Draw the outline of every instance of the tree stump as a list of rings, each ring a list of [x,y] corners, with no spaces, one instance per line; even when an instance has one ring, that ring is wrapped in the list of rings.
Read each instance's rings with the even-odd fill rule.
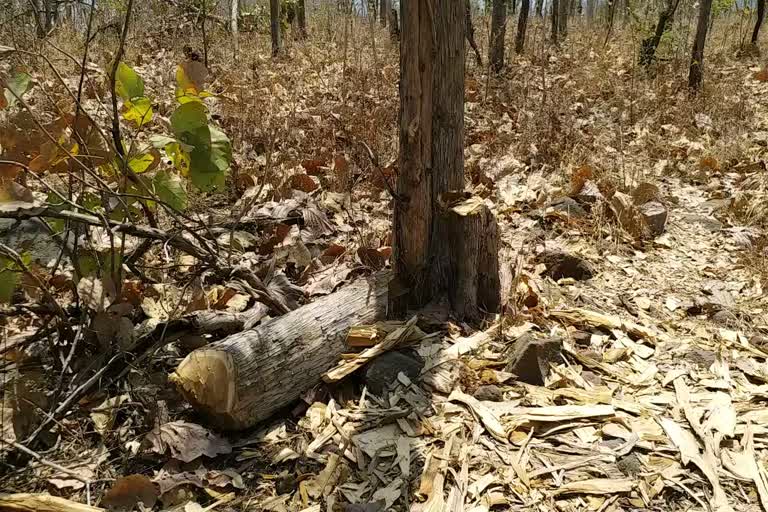
[[[501,301],[498,257],[499,243],[499,235],[496,219],[481,198],[471,197],[448,208],[446,224],[451,247],[456,251],[451,275],[446,276],[446,286],[453,309],[457,316],[470,321],[479,320],[486,313],[498,312]]]

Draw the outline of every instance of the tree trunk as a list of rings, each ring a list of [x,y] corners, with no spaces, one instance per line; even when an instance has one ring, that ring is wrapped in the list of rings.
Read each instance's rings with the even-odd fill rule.
[[[536,0],[535,7],[536,16],[540,18],[543,17],[543,0]]]
[[[753,32],[752,31],[751,42],[753,45],[757,45],[759,36],[759,32],[764,19],[765,12],[766,0],[757,0],[757,17]]]
[[[389,4],[388,0],[380,0],[380,23],[383,28],[387,26],[388,17],[390,16],[390,11]]]
[[[692,50],[688,84],[690,90],[696,92],[700,89],[703,77],[703,69],[704,51],[712,4],[712,0],[701,0],[699,7],[699,14],[696,33]]]
[[[394,42],[400,41],[400,29],[398,17],[398,12],[396,8],[391,8],[390,13],[389,26],[390,24],[390,39]]]
[[[667,6],[660,14],[659,19],[652,35],[641,42],[639,61],[642,66],[647,67],[651,65],[655,59],[655,54],[668,24],[672,19],[677,8],[680,0],[669,0]]]
[[[595,4],[596,0],[586,0],[586,11],[587,21],[592,22],[594,18],[595,8]]]
[[[500,72],[504,65],[505,38],[506,28],[506,0],[493,0],[490,39],[489,58],[492,70],[496,73]]]
[[[216,426],[225,429],[245,429],[268,417],[277,410],[298,399],[303,392],[319,383],[323,374],[339,361],[341,354],[347,350],[346,335],[352,325],[371,324],[384,319],[387,309],[390,274],[380,273],[357,281],[332,294],[252,329],[231,336],[190,353],[180,364],[170,379],[193,406]]]
[[[528,18],[530,6],[530,0],[521,0],[520,14],[519,14],[515,46],[515,52],[519,54],[523,53],[524,49]]]
[[[280,52],[281,45],[280,22],[280,0],[270,0],[270,27],[271,31],[272,57],[277,56]]]
[[[568,18],[571,4],[570,0],[558,0],[559,4],[558,28],[559,36],[559,40],[565,40],[568,32],[567,27]]]
[[[238,28],[239,8],[239,0],[230,0],[230,28],[232,36],[235,57],[239,52]]]
[[[299,39],[307,39],[306,13],[305,4],[305,0],[297,0],[297,16],[299,32]]]
[[[391,311],[401,313],[409,306],[418,306],[446,293],[458,318],[473,320],[480,318],[481,310],[498,311],[500,299],[495,287],[482,280],[485,275],[498,282],[498,253],[485,238],[495,233],[495,220],[481,200],[474,208],[464,209],[455,201],[465,196],[463,145],[466,8],[454,0],[411,0],[402,4],[401,80],[400,85],[400,159],[394,220],[393,264],[397,281],[409,288],[409,294],[393,303]],[[474,261],[473,270],[466,265]],[[482,292],[490,290],[490,297]]]
[[[514,16],[516,14],[517,10],[517,0],[510,0],[511,14]]]
[[[465,26],[466,38],[469,43],[475,54],[476,60],[478,67],[482,67],[482,58],[475,40],[474,33],[474,28],[472,22],[471,11],[471,7],[470,0],[465,0]]]
[[[560,30],[559,17],[560,19],[560,6],[561,0],[552,0],[551,11],[551,40],[554,45],[559,45],[559,38],[558,38]]]

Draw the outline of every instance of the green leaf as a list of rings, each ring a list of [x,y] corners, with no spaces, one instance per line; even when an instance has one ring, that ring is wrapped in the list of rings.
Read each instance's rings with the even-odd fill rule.
[[[0,303],[10,303],[14,292],[18,283],[19,274],[9,269],[0,271]]]
[[[189,176],[190,164],[190,158],[189,153],[181,146],[186,146],[181,143],[175,142],[167,145],[165,148],[165,152],[171,159],[175,168],[185,176]]]
[[[129,168],[138,174],[140,174],[153,169],[159,165],[160,156],[156,149],[152,149],[146,153],[142,153],[131,158],[128,162]]]
[[[200,103],[194,102],[190,103],[186,103],[178,107],[171,116],[171,126],[178,139],[186,132],[192,132],[202,127],[206,127],[208,122],[206,110],[205,106]]]
[[[13,107],[17,101],[16,96],[21,97],[31,88],[31,77],[29,74],[22,72],[18,72],[5,82],[5,88],[8,89],[4,91],[5,102],[9,107]]]
[[[192,133],[186,133],[187,139],[181,139],[186,143],[195,147],[190,153],[190,167],[189,174],[193,184],[202,191],[211,191],[220,188],[224,185],[226,173],[232,158],[230,141],[222,132],[211,126],[205,126]]]
[[[153,111],[151,101],[145,97],[138,97],[131,100],[126,100],[122,106],[123,116],[126,120],[136,122],[137,127],[141,127],[152,120],[153,116]]]
[[[117,94],[125,101],[127,101],[144,96],[144,84],[142,79],[133,69],[123,62],[120,62],[117,68],[115,89]]]
[[[182,211],[187,207],[187,195],[182,182],[181,178],[177,175],[161,170],[154,176],[153,183],[155,192],[160,199],[164,201],[177,210]]]
[[[175,143],[177,139],[164,135],[153,135],[148,138],[152,146],[157,149],[162,149],[171,144]]]

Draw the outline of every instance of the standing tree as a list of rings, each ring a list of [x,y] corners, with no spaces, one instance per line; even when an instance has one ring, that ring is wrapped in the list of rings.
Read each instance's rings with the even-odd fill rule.
[[[470,0],[465,0],[465,30],[466,38],[469,43],[475,54],[477,65],[482,68],[482,58],[475,40],[474,33],[474,28],[472,23],[471,12],[471,7]]]
[[[496,73],[500,72],[504,65],[505,38],[506,28],[506,0],[493,0],[492,9],[489,55],[489,59],[492,70]]]
[[[389,21],[390,29],[390,38],[392,42],[397,42],[400,38],[400,30],[398,16],[398,10],[393,7],[390,11],[390,17]]]
[[[559,40],[564,40],[567,36],[567,27],[568,17],[570,13],[571,7],[571,0],[558,0],[559,5],[558,26]]]
[[[586,15],[588,22],[592,22],[594,17],[595,11],[595,6],[596,0],[586,0]]]
[[[651,65],[655,58],[655,53],[666,29],[668,24],[672,19],[681,0],[668,0],[666,7],[660,14],[653,34],[641,42],[639,61],[642,66],[647,67]]]
[[[566,0],[552,0],[551,9],[551,39],[553,44],[558,46],[559,42],[560,24],[559,25],[560,5],[561,1],[563,2]]]
[[[536,16],[540,18],[543,17],[543,0],[536,0],[535,7]]]
[[[388,17],[390,16],[389,0],[380,0],[380,6],[379,10],[380,18],[380,23],[383,28],[387,26]]]
[[[528,18],[530,7],[530,0],[521,0],[520,14],[519,14],[516,38],[515,43],[515,53],[521,54],[524,49]]]
[[[455,0],[410,0],[402,3],[402,21],[400,101],[400,157],[394,213],[393,265],[397,281],[408,286],[410,292],[394,300],[393,311],[401,314],[408,305],[420,305],[447,292],[454,311],[459,318],[478,319],[483,311],[497,311],[499,306],[498,236],[495,220],[481,199],[466,198],[464,175],[464,148],[465,7]]]
[[[757,17],[754,29],[752,33],[751,40],[751,44],[756,46],[758,44],[759,32],[764,19],[766,3],[766,0],[757,0]]]
[[[712,4],[712,0],[700,0],[699,13],[696,33],[692,50],[688,84],[690,90],[695,93],[700,89],[703,77],[703,69],[704,51]]]
[[[305,0],[297,0],[297,9],[298,33],[300,39],[306,39],[307,35],[306,21],[306,17]]]
[[[239,4],[239,0],[230,0],[230,28],[232,36],[234,49],[235,58],[236,58],[239,50],[238,32]]]
[[[280,52],[281,43],[280,22],[280,0],[270,0],[270,25],[272,49],[272,57],[277,56]]]

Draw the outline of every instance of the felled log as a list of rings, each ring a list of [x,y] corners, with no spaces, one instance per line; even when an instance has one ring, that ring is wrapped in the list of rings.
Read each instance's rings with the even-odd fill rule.
[[[388,298],[389,273],[380,273],[356,281],[341,290],[265,323],[251,330],[236,334],[192,352],[181,363],[170,379],[190,403],[212,423],[221,428],[234,430],[248,428],[300,397],[303,392],[320,382],[323,374],[336,363],[347,348],[346,335],[352,325],[369,324],[385,318]]]
[[[11,512],[104,512],[105,509],[78,503],[59,497],[52,496],[48,494],[21,494],[0,494],[0,510]]]

